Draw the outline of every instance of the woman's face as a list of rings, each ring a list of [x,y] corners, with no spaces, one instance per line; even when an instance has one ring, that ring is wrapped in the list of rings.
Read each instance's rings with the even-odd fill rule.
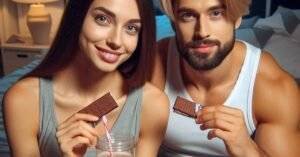
[[[127,60],[132,54],[136,48],[138,40],[139,32],[141,28],[141,22],[138,8],[136,0],[94,0],[91,5],[84,20],[81,33],[80,32],[79,41],[80,47],[83,52],[87,57],[96,67],[102,71],[107,72],[113,71],[121,64]]]

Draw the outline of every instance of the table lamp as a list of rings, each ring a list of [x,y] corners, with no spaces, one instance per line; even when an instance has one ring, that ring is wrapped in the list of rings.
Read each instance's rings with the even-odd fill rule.
[[[45,8],[44,2],[45,3],[54,2],[59,0],[11,0],[17,3],[19,3],[30,4],[26,19],[28,28],[31,34],[33,41],[34,44],[49,44],[50,38],[51,21],[51,17],[50,15]]]

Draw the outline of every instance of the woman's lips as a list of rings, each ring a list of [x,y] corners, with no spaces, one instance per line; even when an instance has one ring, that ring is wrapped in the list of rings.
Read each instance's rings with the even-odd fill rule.
[[[121,53],[114,51],[109,50],[96,46],[96,48],[98,51],[98,57],[99,55],[101,59],[108,63],[113,63],[117,62],[121,54]]]

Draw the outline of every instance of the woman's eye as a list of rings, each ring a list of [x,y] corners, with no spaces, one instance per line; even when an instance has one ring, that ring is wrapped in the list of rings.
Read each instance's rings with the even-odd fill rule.
[[[139,31],[140,30],[139,26],[133,25],[128,25],[126,28],[126,32],[127,30],[128,34],[133,35],[137,34]]]
[[[187,12],[183,12],[185,13],[180,14],[180,19],[184,21],[191,21],[195,19],[196,17],[193,13]]]
[[[110,20],[109,17],[108,17],[105,15],[97,15],[95,18],[96,22],[102,25],[105,25],[110,24]]]

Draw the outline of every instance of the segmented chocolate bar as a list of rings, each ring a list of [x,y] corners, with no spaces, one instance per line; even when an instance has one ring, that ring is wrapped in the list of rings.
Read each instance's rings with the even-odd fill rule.
[[[107,114],[114,109],[118,107],[117,103],[116,102],[110,94],[111,93],[108,93],[103,96],[90,104],[84,108],[79,111],[78,113],[85,113],[94,115],[98,117],[99,117],[100,120],[102,117],[103,116]]]
[[[196,118],[195,108],[196,106],[198,107],[199,105],[198,106],[196,105],[197,104],[188,100],[178,96],[176,99],[175,103],[173,108],[175,112],[179,112],[179,113],[184,115],[187,116],[191,117]]]

